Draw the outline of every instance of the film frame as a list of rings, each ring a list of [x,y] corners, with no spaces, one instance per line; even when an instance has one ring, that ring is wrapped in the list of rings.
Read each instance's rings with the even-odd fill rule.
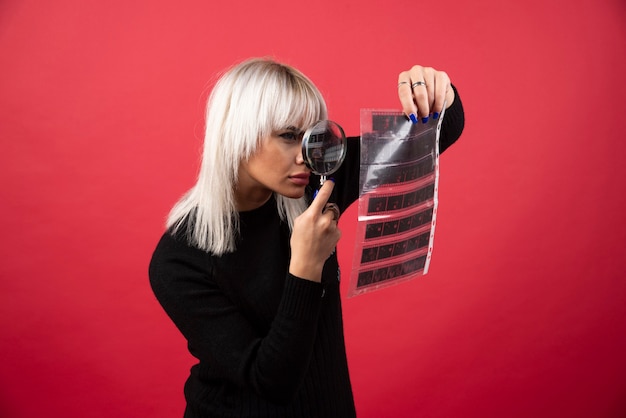
[[[430,229],[425,232],[417,233],[401,239],[369,246],[362,249],[361,258],[361,265],[365,265],[369,263],[377,262],[406,255],[428,247],[430,240]]]
[[[395,219],[389,219],[370,222],[365,225],[365,233],[364,237],[366,241],[378,238],[382,238],[391,235],[406,233],[431,224],[433,218],[434,208],[431,207],[410,215]]]
[[[366,215],[369,216],[409,209],[422,204],[432,198],[435,191],[435,183],[430,183],[416,190],[411,190],[407,192],[398,193],[394,194],[374,195],[369,196],[367,203],[367,210]]]
[[[367,290],[368,287],[378,287],[389,281],[394,281],[410,278],[417,273],[424,270],[427,259],[427,254],[423,254],[413,258],[388,265],[378,266],[371,269],[360,271],[357,278],[357,287],[361,292]]]

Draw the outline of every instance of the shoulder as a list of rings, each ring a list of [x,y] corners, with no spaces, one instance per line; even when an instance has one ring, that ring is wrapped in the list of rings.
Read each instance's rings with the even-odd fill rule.
[[[164,233],[156,246],[151,258],[149,268],[149,277],[153,286],[157,284],[166,285],[183,277],[206,277],[210,276],[212,255],[190,244],[186,234],[183,229],[176,232],[169,230]]]
[[[183,257],[189,259],[193,259],[195,258],[205,260],[211,257],[211,254],[205,251],[200,249],[192,244],[190,238],[189,229],[185,227],[180,228],[175,230],[171,228],[164,232],[157,244],[153,254],[153,260],[167,259],[174,257]]]

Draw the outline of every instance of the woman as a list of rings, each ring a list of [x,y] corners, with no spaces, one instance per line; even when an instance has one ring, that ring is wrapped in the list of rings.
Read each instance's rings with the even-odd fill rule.
[[[301,156],[302,133],[315,122],[327,118],[326,104],[314,84],[296,69],[267,59],[251,59],[230,69],[216,84],[208,101],[203,159],[197,183],[171,210],[166,231],[156,248],[150,266],[150,280],[156,298],[188,341],[189,350],[200,362],[193,367],[185,385],[186,417],[352,417],[355,411],[345,352],[339,288],[339,270],[335,248],[341,235],[337,227],[338,211],[327,209],[330,196],[341,211],[358,198],[359,138],[349,138],[347,157],[340,170],[334,174],[336,181],[326,181],[313,200],[310,185],[318,184]],[[440,139],[442,151],[457,139],[464,126],[463,108],[445,72],[417,66],[399,75],[398,90],[403,110],[414,123],[440,114],[445,100],[447,108]]]

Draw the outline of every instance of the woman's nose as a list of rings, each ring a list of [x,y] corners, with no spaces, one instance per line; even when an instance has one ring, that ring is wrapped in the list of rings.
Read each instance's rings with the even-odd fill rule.
[[[299,166],[300,165],[304,163],[304,159],[301,148],[300,148],[296,154],[296,162]]]

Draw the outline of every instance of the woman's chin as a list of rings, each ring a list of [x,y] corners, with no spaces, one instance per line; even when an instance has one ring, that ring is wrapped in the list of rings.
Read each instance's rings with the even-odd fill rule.
[[[285,193],[278,193],[285,197],[293,199],[298,199],[304,196],[305,192],[305,188],[301,188],[296,189],[298,190],[293,190],[285,191]]]

